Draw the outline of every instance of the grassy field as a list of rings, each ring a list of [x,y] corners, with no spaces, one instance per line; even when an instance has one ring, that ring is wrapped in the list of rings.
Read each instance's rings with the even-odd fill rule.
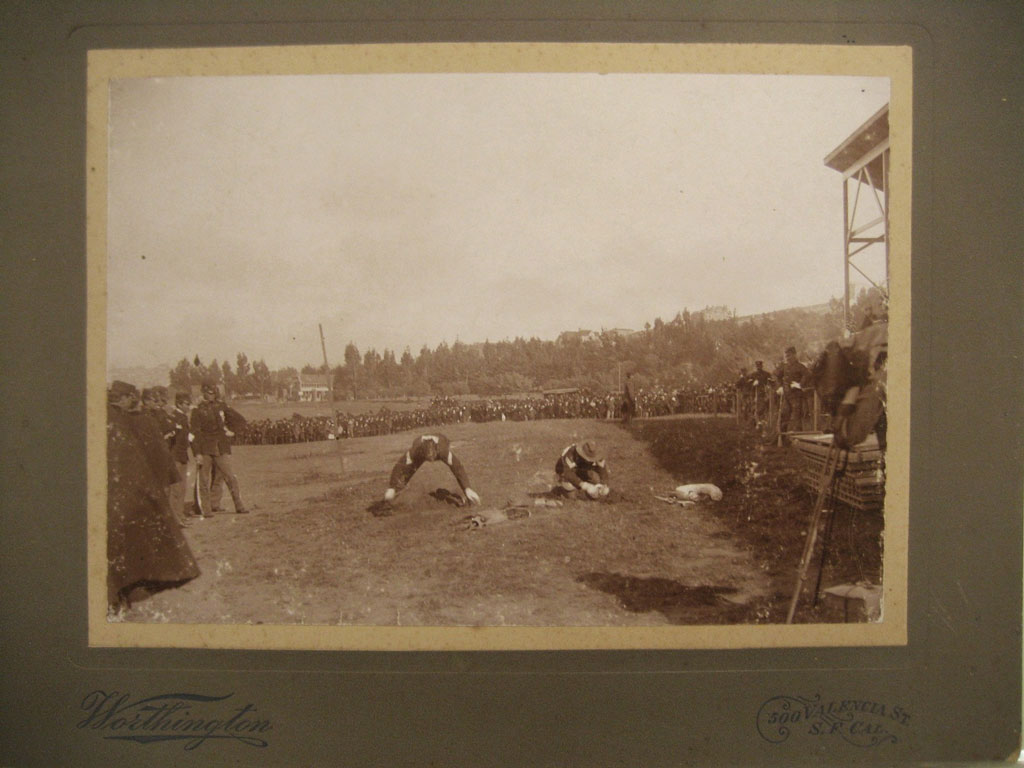
[[[203,571],[199,579],[136,604],[124,618],[129,621],[406,626],[609,626],[783,622],[812,501],[797,481],[798,459],[791,450],[761,447],[750,433],[724,418],[667,418],[636,422],[627,429],[617,423],[582,420],[470,423],[445,428],[487,510],[525,505],[530,517],[480,528],[467,528],[466,517],[478,509],[459,508],[431,495],[439,489],[459,490],[445,465],[425,464],[398,498],[392,516],[376,517],[370,510],[383,493],[391,467],[408,447],[415,433],[291,445],[235,447],[235,462],[244,500],[254,513],[241,517],[228,512],[195,523],[185,532]],[[571,500],[557,508],[536,506],[530,492],[537,478],[549,474],[562,447],[586,435],[605,446],[612,475],[612,494],[600,502]],[[881,516],[839,515],[824,586],[864,577],[879,582]],[[725,498],[684,508],[655,499],[680,483],[715,482]],[[799,621],[842,621],[842,612],[804,600]]]

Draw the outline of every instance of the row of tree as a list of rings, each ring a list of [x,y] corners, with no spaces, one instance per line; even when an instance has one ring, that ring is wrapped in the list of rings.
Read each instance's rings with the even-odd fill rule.
[[[740,319],[706,320],[702,314],[684,311],[667,323],[657,318],[642,331],[628,336],[605,332],[596,340],[545,341],[535,338],[470,344],[442,342],[433,348],[424,345],[415,356],[407,347],[398,358],[392,349],[360,351],[354,341],[346,344],[343,363],[330,369],[336,399],[353,398],[475,394],[489,396],[563,387],[585,387],[599,391],[617,391],[626,372],[638,373],[645,382],[669,387],[706,386],[734,380],[740,367],[750,367],[758,358],[771,370],[787,346],[793,345],[808,360],[843,331],[842,302],[833,299],[824,311],[795,309]],[[287,368],[271,371],[262,358],[251,365],[245,353],[238,353],[234,369],[227,361],[204,364],[198,358],[181,360],[170,374],[173,387],[190,386],[209,376],[233,396],[268,396],[283,399],[296,395],[299,370]],[[855,324],[869,313],[876,317],[885,311],[877,292],[863,291],[854,306]],[[328,373],[323,366],[306,365],[301,372],[306,375]]]
[[[169,373],[170,385],[176,389],[186,390],[193,386],[197,386],[207,379],[212,380],[224,389],[227,394],[238,396],[262,396],[283,397],[297,374],[296,368],[288,368],[272,371],[263,359],[250,364],[248,357],[243,353],[237,353],[234,370],[227,360],[219,363],[216,359],[205,365],[197,355],[191,362],[186,358],[181,359]]]

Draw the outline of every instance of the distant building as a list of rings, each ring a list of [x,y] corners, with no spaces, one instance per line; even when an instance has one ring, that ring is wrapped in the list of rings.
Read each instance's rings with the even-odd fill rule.
[[[716,306],[709,306],[704,309],[692,314],[700,316],[706,321],[718,321],[732,319],[736,313],[728,307],[721,304]]]
[[[298,400],[308,402],[316,402],[328,400],[330,390],[327,374],[299,374],[293,384],[293,388]]]
[[[600,333],[590,330],[580,329],[576,331],[566,331],[559,334],[557,341],[559,344],[563,344],[577,342],[600,342]]]
[[[636,333],[633,329],[619,328],[605,330],[606,335],[613,338],[626,338],[635,334]]]

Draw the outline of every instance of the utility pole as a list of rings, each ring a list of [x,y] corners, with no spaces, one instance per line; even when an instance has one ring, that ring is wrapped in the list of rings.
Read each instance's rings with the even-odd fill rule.
[[[324,363],[325,373],[328,385],[328,400],[332,409],[333,409],[333,379],[328,362],[323,331],[322,324],[318,324]]]

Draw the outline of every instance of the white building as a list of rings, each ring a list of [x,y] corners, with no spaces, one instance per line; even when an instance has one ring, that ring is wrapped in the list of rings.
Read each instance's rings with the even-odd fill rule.
[[[299,374],[298,379],[298,399],[301,401],[324,401],[328,399],[330,391],[327,374]]]

